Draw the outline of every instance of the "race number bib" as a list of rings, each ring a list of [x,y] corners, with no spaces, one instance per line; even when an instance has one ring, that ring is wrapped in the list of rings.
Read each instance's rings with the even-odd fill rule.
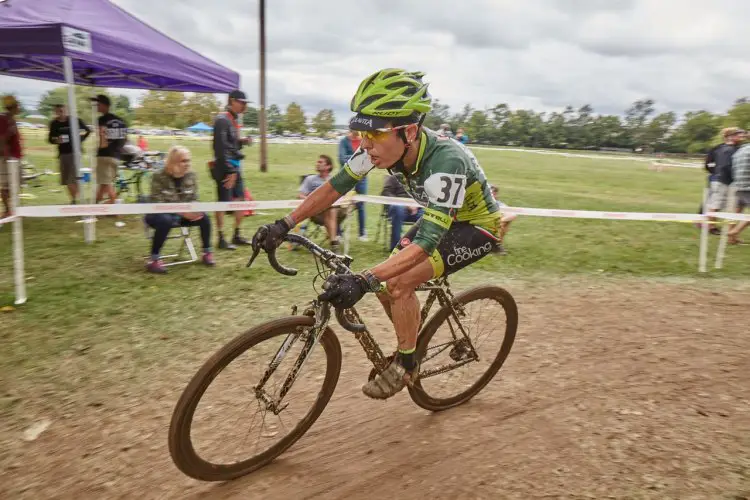
[[[436,173],[429,177],[424,184],[424,188],[430,202],[434,205],[451,208],[460,208],[463,204],[466,192],[466,176],[458,174]]]
[[[106,136],[108,140],[114,140],[125,139],[127,136],[127,128],[106,128]]]

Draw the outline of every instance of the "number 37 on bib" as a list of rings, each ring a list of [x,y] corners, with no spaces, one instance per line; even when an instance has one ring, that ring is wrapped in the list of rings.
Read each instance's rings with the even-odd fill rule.
[[[425,191],[428,196],[430,203],[438,206],[452,208],[458,208],[462,207],[464,201],[466,189],[466,176],[459,174],[437,173],[432,175],[425,181],[424,186]]]

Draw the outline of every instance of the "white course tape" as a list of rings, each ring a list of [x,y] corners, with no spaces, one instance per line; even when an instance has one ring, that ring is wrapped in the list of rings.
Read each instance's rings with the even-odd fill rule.
[[[1,226],[5,224],[13,222],[17,217],[15,214],[14,216],[10,216],[5,218],[0,219],[0,226]]]
[[[303,200],[274,200],[270,201],[206,202],[184,203],[72,205],[53,205],[18,207],[16,216],[25,217],[61,217],[117,215],[137,215],[153,213],[169,213],[235,211],[267,209],[289,209],[297,207]],[[531,208],[506,206],[502,208],[503,213],[532,216],[566,218],[612,220],[662,221],[669,222],[702,222],[706,218],[700,214],[621,212]],[[362,195],[356,195],[349,198],[343,198],[337,201],[335,205],[342,205],[354,201],[358,201],[379,204],[419,207],[418,203],[410,198],[402,198]],[[712,217],[731,220],[750,220],[750,214],[716,213]]]
[[[563,152],[531,149],[509,148],[502,148],[470,145],[471,149],[477,149],[504,152],[517,152],[559,156],[575,158],[582,158],[602,160],[611,160],[660,163],[661,159],[650,157],[640,157],[617,155],[599,155]],[[674,162],[668,163],[661,163],[661,165],[688,168],[702,168],[703,165],[694,163]]]
[[[587,219],[624,220],[679,222],[701,222],[706,218],[700,214],[672,213],[652,213],[630,212],[597,211],[554,209],[530,208],[503,206],[500,210],[505,214],[516,214],[532,216]],[[420,206],[416,201],[410,198],[401,198],[364,195],[356,195],[351,199],[358,201],[382,204],[416,207]],[[750,220],[750,214],[716,213],[711,215],[717,218],[735,220]]]

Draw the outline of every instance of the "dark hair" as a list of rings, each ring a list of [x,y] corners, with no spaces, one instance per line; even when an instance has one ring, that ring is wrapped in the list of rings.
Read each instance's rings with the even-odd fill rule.
[[[63,104],[55,104],[54,107],[54,109],[60,109],[64,108],[65,105]]]
[[[333,160],[330,156],[325,154],[322,154],[318,157],[325,161],[327,165],[333,167]]]

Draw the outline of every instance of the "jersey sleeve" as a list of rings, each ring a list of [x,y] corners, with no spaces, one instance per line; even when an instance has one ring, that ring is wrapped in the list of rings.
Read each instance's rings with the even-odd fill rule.
[[[357,182],[364,178],[374,166],[371,161],[369,155],[363,149],[359,148],[339,171],[337,174],[332,177],[330,181],[333,188],[340,194],[344,194],[353,189]]]
[[[415,236],[413,243],[419,246],[429,255],[433,252],[444,235],[450,228],[457,210],[462,207],[466,194],[467,172],[466,162],[458,156],[449,156],[425,179],[424,190],[428,199],[428,203],[425,209],[420,228]]]

